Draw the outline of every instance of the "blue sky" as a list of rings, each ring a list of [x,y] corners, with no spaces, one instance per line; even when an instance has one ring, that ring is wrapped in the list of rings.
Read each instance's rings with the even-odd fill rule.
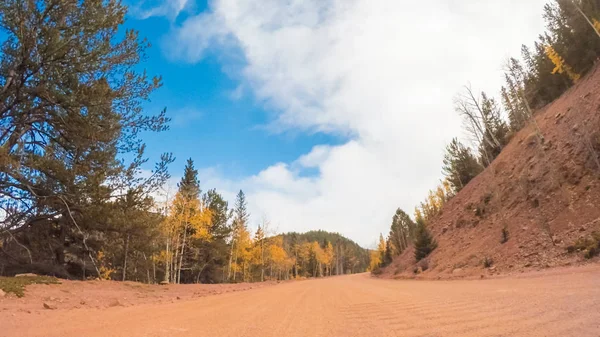
[[[166,106],[173,121],[169,132],[144,135],[150,157],[155,161],[162,152],[172,152],[178,159],[171,168],[173,178],[169,185],[172,189],[180,176],[186,159],[191,157],[199,170],[203,190],[216,187],[230,202],[240,188],[246,192],[251,214],[251,227],[268,218],[272,229],[280,232],[322,229],[341,233],[365,246],[374,246],[379,234],[387,232],[396,207],[410,212],[440,181],[444,146],[454,137],[464,138],[460,120],[453,108],[453,99],[467,83],[477,92],[483,90],[496,97],[502,82],[502,65],[509,56],[518,56],[522,43],[531,43],[543,29],[542,10],[545,0],[464,0],[434,0],[426,2],[379,0],[213,0],[209,2],[190,0],[127,0],[132,7],[125,27],[136,29],[153,44],[143,65],[150,73],[163,75],[164,86],[152,95],[147,111],[158,111]]]
[[[312,149],[316,144],[337,144],[344,140],[342,136],[315,132],[296,132],[289,130],[284,133],[271,130],[267,127],[274,113],[269,110],[249,93],[239,90],[240,83],[224,72],[217,54],[194,63],[172,61],[164,47],[164,40],[168,39],[170,28],[185,19],[187,15],[183,14],[174,21],[164,16],[143,19],[130,14],[125,27],[139,31],[141,37],[148,39],[152,46],[147,52],[147,60],[140,65],[152,75],[160,75],[163,79],[163,86],[151,96],[151,102],[145,105],[148,112],[157,112],[166,107],[169,116],[172,120],[169,131],[157,134],[147,134],[144,138],[147,144],[148,154],[151,158],[158,158],[163,152],[172,152],[177,159],[170,170],[174,176],[178,176],[182,170],[187,158],[193,158],[197,167],[217,167],[223,175],[236,179],[256,174],[265,168],[278,162],[290,162]],[[305,174],[313,174],[308,169]],[[195,8],[199,12],[204,8]],[[152,168],[149,162],[148,169]]]

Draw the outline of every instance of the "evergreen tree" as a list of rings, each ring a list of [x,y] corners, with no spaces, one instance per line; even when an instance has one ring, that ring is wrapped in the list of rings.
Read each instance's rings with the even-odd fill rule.
[[[232,229],[229,224],[230,215],[227,202],[223,198],[215,189],[210,189],[203,197],[203,205],[210,210],[211,218],[211,226],[209,230],[211,240],[207,241],[202,241],[200,244],[199,258],[201,265],[205,267],[200,274],[199,281],[203,283],[217,283],[224,280],[230,249],[228,241]]]
[[[111,212],[125,203],[135,210],[144,209],[147,197],[168,179],[167,164],[173,160],[169,155],[163,155],[150,178],[140,179],[141,165],[146,162],[144,145],[139,136],[142,132],[166,130],[168,120],[163,112],[155,116],[144,112],[142,106],[152,92],[162,84],[160,78],[149,79],[144,72],[138,72],[139,64],[149,43],[139,40],[137,32],[119,30],[125,19],[126,8],[120,1],[59,1],[49,0],[33,1],[7,0],[0,2],[0,31],[3,36],[0,51],[0,206],[6,212],[0,221],[4,236],[23,242],[28,250],[19,249],[17,260],[26,262],[31,271],[62,275],[81,274],[85,266],[94,266],[95,273],[100,274],[97,255],[115,242],[113,235],[106,235],[116,220]],[[118,231],[118,239],[123,242],[128,234]],[[126,191],[133,191],[135,198],[123,196]],[[7,264],[15,264],[12,258]]]
[[[426,257],[434,250],[437,248],[437,243],[432,236],[424,222],[420,221],[417,225],[415,236],[415,243],[414,241],[415,249],[415,258],[417,262]]]
[[[237,272],[241,270],[244,277],[246,276],[245,271],[245,261],[244,257],[246,254],[246,248],[248,248],[250,235],[247,229],[247,223],[249,216],[247,209],[247,204],[244,192],[241,189],[236,196],[235,206],[234,211],[233,228],[231,242],[231,248],[229,268],[229,278],[235,281],[237,276]]]
[[[523,67],[519,61],[514,58],[510,58],[505,68],[506,70],[505,76],[506,86],[501,88],[502,102],[506,111],[507,111],[510,124],[510,128],[514,131],[518,131],[525,126],[525,123],[529,120],[529,116],[524,99],[524,86],[526,75]],[[533,66],[529,49],[525,46],[523,46],[522,50],[525,61],[528,67]]]
[[[470,150],[463,145],[455,137],[447,147],[443,162],[444,163],[443,172],[454,193],[458,193],[467,184],[483,170],[482,166],[478,163],[476,158],[472,154]]]
[[[248,221],[249,215],[248,211],[247,210],[247,204],[244,192],[241,189],[236,196],[235,207],[235,220],[239,224],[244,224]]]
[[[181,180],[178,184],[178,191],[187,199],[195,199],[199,198],[201,192],[200,187],[200,183],[197,176],[198,172],[194,167],[193,159],[189,158],[186,163],[184,170],[184,174]]]
[[[489,98],[484,92],[480,95],[482,96],[481,105],[481,114],[484,121],[484,139],[489,139],[493,140],[492,142],[484,141],[480,143],[480,161],[486,166],[490,164],[500,153],[508,141],[507,135],[508,133],[508,127],[501,117],[501,112],[496,102],[493,98]]]
[[[408,246],[410,241],[412,241],[412,237],[414,233],[415,224],[405,212],[399,208],[398,208],[393,218],[389,236],[392,247],[393,253],[394,255],[398,255],[402,253]]]

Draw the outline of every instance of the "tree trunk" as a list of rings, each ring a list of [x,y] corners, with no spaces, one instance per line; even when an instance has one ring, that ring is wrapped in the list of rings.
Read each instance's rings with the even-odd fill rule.
[[[233,252],[235,252],[235,253],[234,260],[233,258],[235,264],[236,264],[237,267],[237,250]],[[236,278],[237,270],[234,270],[233,273],[233,280],[235,283]]]
[[[129,247],[130,235],[131,234],[127,234],[126,240],[125,243],[125,249],[123,263],[122,282],[126,280],[127,266],[127,260]]]
[[[171,281],[172,283],[176,283],[177,277],[177,262],[179,258],[180,240],[179,234],[177,234],[175,244],[173,248],[174,253],[171,259]]]
[[[177,276],[177,283],[179,284],[181,281],[181,270],[183,262],[184,251],[186,243],[187,233],[188,226],[186,221],[185,227],[184,225],[184,230],[180,256],[178,269]]]
[[[152,258],[152,264],[153,274],[152,283],[156,283],[156,262],[154,258]]]
[[[232,279],[231,271],[233,259],[233,255],[235,243],[234,239],[232,238],[230,254],[229,255],[229,262],[228,271],[228,275],[227,279],[230,280]]]
[[[262,242],[264,239],[261,242],[261,282],[264,282],[264,246]]]
[[[166,243],[166,251],[165,270],[164,281],[167,282],[171,281],[170,280],[170,259],[169,254],[170,256],[169,238],[167,238]]]

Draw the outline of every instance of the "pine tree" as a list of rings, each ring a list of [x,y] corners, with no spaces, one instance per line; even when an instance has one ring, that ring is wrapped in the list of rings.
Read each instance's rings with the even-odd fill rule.
[[[455,137],[447,147],[443,162],[444,163],[443,172],[454,193],[458,193],[467,184],[483,170],[482,166],[478,163],[476,158],[472,154],[470,150],[463,145]]]
[[[241,189],[236,196],[235,207],[235,220],[236,222],[245,224],[248,220],[249,216],[249,214],[247,210],[247,204],[244,192]]]
[[[458,94],[455,98],[455,111],[464,119],[466,130],[478,144],[481,157],[481,161],[484,166],[488,166],[502,149],[507,141],[506,136],[507,128],[500,116],[500,111],[494,99],[489,98],[483,91],[480,96],[475,95],[470,86],[465,86],[463,93]]]
[[[22,257],[31,268],[45,269],[36,272],[68,276],[72,273],[82,277],[88,266],[96,266],[94,273],[99,274],[95,256],[107,246],[126,241],[127,234],[113,228],[115,203],[130,189],[140,196],[126,201],[132,208],[143,209],[146,198],[168,179],[167,164],[172,161],[171,155],[163,155],[150,178],[140,179],[141,166],[147,161],[144,144],[139,137],[144,131],[166,131],[168,119],[164,113],[153,115],[143,111],[143,105],[153,91],[161,86],[161,78],[148,78],[145,72],[140,72],[139,61],[143,59],[148,43],[138,39],[138,32],[121,30],[127,9],[120,1],[34,1],[6,0],[0,2],[0,24],[3,35],[0,50],[0,153],[0,208],[7,211],[0,220],[4,237],[10,230],[12,239],[24,242],[28,249]]]
[[[200,187],[200,183],[197,176],[198,172],[194,167],[193,159],[189,158],[186,163],[184,170],[184,174],[178,186],[178,190],[182,195],[185,198],[190,200],[199,198],[201,192]]]
[[[415,258],[417,262],[426,257],[434,250],[437,248],[437,242],[433,238],[426,225],[424,222],[420,221],[417,225],[414,244],[415,248]]]
[[[247,223],[249,216],[247,209],[247,204],[244,192],[240,190],[236,197],[234,212],[233,227],[231,242],[231,248],[229,268],[229,279],[236,280],[236,272],[239,268],[238,258],[243,258],[245,255],[245,250],[249,243],[249,233],[247,233]]]
[[[393,218],[389,236],[393,251],[393,255],[398,255],[402,253],[408,246],[410,241],[412,241],[412,237],[414,233],[415,224],[405,212],[399,208],[398,208]]]
[[[525,83],[528,77],[523,67],[519,61],[511,57],[505,67],[506,72],[505,77],[506,87],[501,87],[501,92],[502,102],[506,111],[507,111],[510,124],[510,128],[514,131],[518,131],[525,126],[525,123],[529,120],[529,116],[526,105],[524,91]],[[529,50],[526,46],[522,47],[523,58],[529,70],[534,66]]]
[[[223,198],[215,189],[210,189],[203,197],[203,204],[210,211],[211,217],[211,226],[209,230],[211,240],[198,243],[199,247],[199,259],[201,264],[201,268],[198,280],[203,283],[217,283],[225,280],[225,272],[227,267],[230,250],[228,239],[231,233],[231,227],[229,223],[230,215],[227,202]]]
[[[484,121],[484,139],[493,139],[493,142],[482,141],[480,145],[480,161],[486,166],[490,164],[500,153],[508,141],[507,137],[508,131],[508,127],[501,117],[501,112],[496,102],[493,98],[490,98],[482,91],[481,110],[481,114]]]

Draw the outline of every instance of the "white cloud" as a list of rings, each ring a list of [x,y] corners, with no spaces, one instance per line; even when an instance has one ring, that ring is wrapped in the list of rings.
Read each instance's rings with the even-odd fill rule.
[[[238,54],[244,58],[237,80],[277,115],[272,125],[280,131],[295,129],[348,135],[350,141],[338,146],[320,145],[292,163],[278,163],[251,177],[235,181],[213,174],[213,183],[230,194],[238,188],[246,190],[254,214],[267,214],[283,230],[323,229],[341,232],[363,244],[374,243],[380,232],[387,232],[394,209],[400,206],[409,212],[439,180],[444,145],[453,137],[461,134],[459,121],[452,108],[452,97],[468,80],[475,87],[496,93],[501,83],[501,65],[508,55],[518,55],[521,43],[530,43],[543,28],[541,13],[545,0],[469,1],[447,0],[417,1],[367,0],[216,0],[211,3],[211,10],[189,18],[173,31],[167,40],[173,57],[190,62],[200,61],[209,50]],[[306,168],[316,169],[319,174],[308,177],[301,175]]]
[[[132,13],[136,16],[143,19],[151,17],[164,16],[172,20],[176,19],[182,11],[191,7],[193,1],[187,0],[145,0],[137,2],[135,5],[131,6]]]

